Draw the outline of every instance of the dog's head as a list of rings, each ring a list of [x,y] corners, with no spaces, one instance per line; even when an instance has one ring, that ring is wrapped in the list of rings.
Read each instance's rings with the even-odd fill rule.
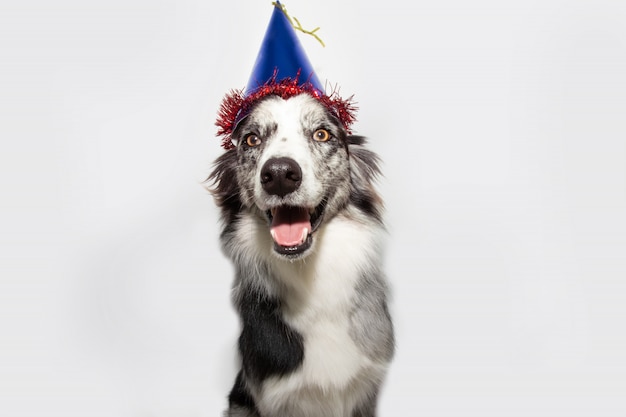
[[[213,193],[222,209],[226,224],[237,220],[237,216],[243,211],[250,213],[263,222],[274,243],[274,251],[277,255],[291,259],[305,256],[313,246],[317,230],[353,200],[364,209],[378,215],[377,202],[378,198],[370,183],[370,177],[377,173],[376,157],[363,149],[355,149],[356,154],[351,158],[351,145],[359,146],[363,139],[351,140],[340,120],[316,99],[307,94],[300,94],[286,99],[271,95],[260,100],[238,123],[232,133],[232,141],[236,146],[218,159],[215,170],[211,177],[217,183]]]

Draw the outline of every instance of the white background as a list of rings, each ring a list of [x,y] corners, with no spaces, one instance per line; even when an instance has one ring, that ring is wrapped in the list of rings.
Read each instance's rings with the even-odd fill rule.
[[[319,26],[326,49],[309,37],[300,37],[320,79],[339,85],[344,96],[353,94],[361,109],[355,132],[371,137],[371,147],[383,156],[385,176],[379,185],[386,202],[390,235],[385,265],[392,283],[398,350],[380,401],[380,416],[469,417],[626,417],[626,2],[604,0],[571,1],[290,1],[285,5],[307,27]],[[0,416],[208,417],[220,414],[234,377],[238,321],[228,300],[233,270],[218,248],[218,214],[202,183],[220,150],[213,123],[221,98],[229,89],[245,87],[272,10],[270,1],[227,2],[180,0],[34,1],[2,2],[0,17]]]

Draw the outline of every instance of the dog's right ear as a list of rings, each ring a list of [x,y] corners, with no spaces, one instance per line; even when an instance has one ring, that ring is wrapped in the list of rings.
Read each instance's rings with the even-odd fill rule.
[[[237,154],[236,149],[230,149],[218,157],[214,163],[213,170],[204,183],[208,183],[207,188],[214,198],[216,203],[221,210],[222,220],[226,223],[233,221],[236,216],[242,209],[242,205],[238,191],[236,167],[237,165]]]
[[[239,145],[241,137],[240,136],[242,126],[245,125],[246,120],[249,118],[249,114],[244,116],[236,122],[236,124],[231,135],[231,141],[236,148]]]

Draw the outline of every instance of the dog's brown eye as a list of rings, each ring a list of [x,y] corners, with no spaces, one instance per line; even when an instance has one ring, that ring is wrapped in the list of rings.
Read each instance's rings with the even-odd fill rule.
[[[260,145],[262,141],[261,140],[256,134],[250,134],[246,136],[246,142],[248,146],[253,147]]]
[[[324,142],[329,140],[331,136],[329,132],[327,130],[323,129],[317,129],[313,135],[313,138],[315,141]]]

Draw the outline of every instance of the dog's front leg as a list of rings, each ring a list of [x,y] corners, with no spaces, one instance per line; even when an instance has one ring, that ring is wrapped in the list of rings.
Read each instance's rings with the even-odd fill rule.
[[[229,409],[226,414],[227,417],[260,417],[252,392],[258,392],[263,381],[269,377],[286,375],[299,367],[302,363],[304,355],[303,338],[283,321],[279,302],[266,294],[261,294],[257,291],[244,287],[240,287],[237,292],[235,303],[240,314],[242,325],[242,330],[239,340],[239,350],[242,362],[242,369],[229,396]]]
[[[283,321],[280,302],[270,297],[266,294],[260,294],[256,291],[248,290],[241,293],[238,305],[241,315],[243,327],[239,342],[239,347],[245,376],[250,380],[245,382],[258,384],[270,376],[281,376],[290,373],[302,364],[304,353],[303,340],[302,336]]]
[[[243,377],[242,371],[240,371],[237,377],[234,385],[229,395],[229,407],[225,414],[225,417],[260,417],[256,409],[256,405],[245,384]]]

